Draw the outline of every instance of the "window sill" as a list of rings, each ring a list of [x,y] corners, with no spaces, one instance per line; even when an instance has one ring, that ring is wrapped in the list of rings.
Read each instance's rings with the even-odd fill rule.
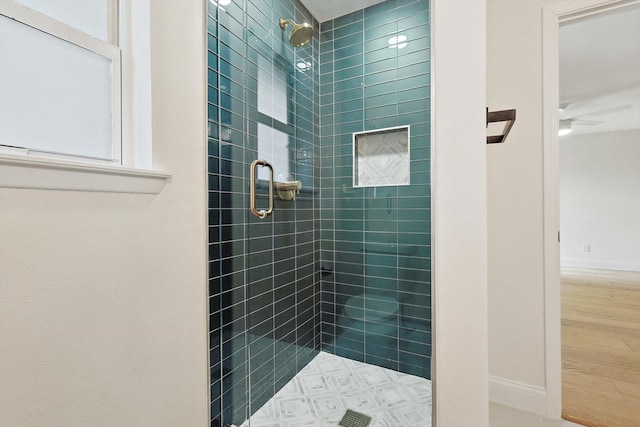
[[[60,190],[129,193],[158,194],[172,175],[160,172],[108,165],[90,164],[55,159],[37,158],[28,158],[22,155],[0,154],[0,188],[20,188]]]

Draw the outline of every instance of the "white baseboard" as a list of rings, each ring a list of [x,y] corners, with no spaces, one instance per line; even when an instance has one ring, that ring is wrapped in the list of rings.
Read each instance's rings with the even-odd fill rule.
[[[628,271],[631,272],[640,272],[640,265],[611,262],[598,260],[588,260],[572,258],[561,258],[560,263],[562,267],[570,267],[585,268],[603,270]]]
[[[547,399],[547,394],[545,388],[517,382],[494,376],[489,376],[489,395],[490,401],[521,410],[542,416],[546,416],[548,404]]]
[[[579,424],[565,420],[562,420],[562,427],[585,427],[581,424]]]

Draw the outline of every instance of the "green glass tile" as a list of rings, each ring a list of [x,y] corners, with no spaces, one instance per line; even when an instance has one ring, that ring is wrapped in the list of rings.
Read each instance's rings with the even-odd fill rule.
[[[360,79],[362,74],[362,66],[357,65],[353,67],[340,69],[333,72],[333,77],[336,86],[336,90],[343,90],[342,85],[342,81],[345,80],[357,78]],[[347,88],[356,87],[361,82],[359,80],[356,85],[352,85]]]
[[[391,116],[396,116],[401,105],[395,104],[390,105],[378,107],[367,108],[365,111],[366,115],[365,116],[367,120]]]
[[[335,113],[338,114],[346,113],[352,111],[361,111],[363,106],[362,103],[362,99],[356,99],[342,102],[337,102],[335,105]]]
[[[407,27],[400,27],[397,34],[401,34],[407,37],[407,43],[410,43],[415,40],[426,38],[430,37],[430,28],[428,24],[423,24],[425,25],[421,25],[414,27],[409,28]],[[400,52],[405,49],[399,49],[399,53]]]
[[[216,37],[208,33],[207,38],[207,47],[208,51],[213,52],[211,53],[217,54],[218,50],[218,41]]]
[[[379,84],[372,85],[368,85],[364,87],[364,93],[365,97],[375,96],[384,94],[395,93],[398,89],[398,82],[394,81],[389,81],[391,82],[386,82]]]
[[[208,51],[207,54],[207,66],[208,70],[217,70],[218,68],[218,59],[217,55],[213,53]]]
[[[401,79],[419,75],[426,75],[428,79],[429,69],[429,62],[425,61],[423,62],[417,63],[410,65],[405,66],[398,69],[398,78]]]
[[[418,185],[417,183],[409,186],[403,186],[398,188],[400,198],[405,197],[424,197],[429,195],[430,189],[428,185]]]
[[[334,68],[336,71],[354,67],[361,67],[363,64],[364,55],[361,53],[360,53],[344,58],[337,58],[333,63]]]
[[[370,129],[380,129],[384,128],[393,127],[406,124],[405,122],[401,122],[396,116],[387,117],[372,119],[365,119],[365,128]]]
[[[399,91],[408,90],[415,88],[422,87],[429,83],[429,75],[419,75],[412,77],[406,78],[397,82],[397,86]]]
[[[365,31],[364,35],[366,40],[370,40],[378,38],[387,37],[387,38],[391,37],[397,33],[397,24],[394,20],[394,22],[390,22],[376,27],[369,28]]]
[[[397,55],[397,49],[389,49],[390,43],[390,38],[395,35],[391,35],[387,35],[371,39],[367,39],[364,43],[364,52],[367,53],[379,50],[383,50],[386,49],[390,51],[393,56]]]
[[[334,126],[336,134],[351,134],[355,132],[360,132],[364,130],[363,123],[359,121],[360,122],[354,122],[342,124],[337,124]],[[336,172],[339,173],[339,171]]]
[[[392,93],[367,97],[365,98],[364,102],[367,109],[376,107],[392,105],[398,103],[398,94],[395,92]]]
[[[217,5],[216,5],[212,2],[208,2],[207,5],[207,15],[208,15],[207,19],[213,21],[217,23],[218,9]]]
[[[242,52],[244,48],[244,44],[243,40],[239,38],[231,31],[225,31],[227,30],[219,32],[221,33],[219,39],[222,44],[224,44],[225,49],[227,47],[231,48],[235,52]],[[240,54],[233,57],[232,61],[241,57]],[[240,28],[234,31],[240,31],[240,34],[242,34],[242,28],[240,25]],[[221,54],[224,50],[221,45]]]
[[[396,71],[397,69],[397,58],[391,57],[386,59],[378,61],[372,62],[368,62],[364,67],[364,74],[367,75],[383,72]],[[396,76],[392,77],[396,79]],[[397,72],[399,73],[399,69]]]
[[[428,6],[427,2],[421,1],[416,1],[418,2],[409,3],[405,5],[398,5],[397,12],[398,19],[401,19],[407,17],[413,16],[424,12],[428,13]]]
[[[386,335],[376,335],[367,333],[367,337],[365,347],[365,353],[368,358],[374,357],[386,359],[393,363],[397,364],[398,356],[398,340]],[[389,327],[383,324],[375,324],[370,327],[374,330],[384,330],[386,326],[387,330],[391,330]],[[368,331],[365,326],[365,331]]]
[[[334,25],[334,21],[333,20],[329,20],[321,23],[320,24],[320,30],[321,32],[325,32],[333,30]]]
[[[227,16],[241,22],[243,15],[243,11],[241,2],[231,2],[230,4],[225,6],[224,10],[220,10],[218,18],[219,22],[223,22],[225,16]]]
[[[346,112],[342,112],[336,116],[335,122],[337,126],[344,123],[355,122],[361,122],[363,119],[363,110],[355,110],[357,111]]]
[[[429,143],[430,127],[430,123],[419,123],[417,124],[413,124],[412,127],[411,131],[412,139],[412,141],[414,137],[416,138],[420,137],[425,139],[427,146]]]
[[[332,105],[325,105],[320,107],[320,112],[321,118],[325,118],[325,117],[333,115],[334,110],[334,106]]]
[[[336,48],[334,51],[334,59],[344,58],[362,53],[362,47],[359,43],[354,45],[352,45],[340,48]]]
[[[398,260],[396,255],[374,255],[366,254],[365,259],[366,265],[367,267],[372,266],[388,267],[392,268],[396,268],[397,264],[398,264]]]
[[[261,19],[265,22],[270,20],[271,15],[272,11],[271,7],[271,2],[267,2],[263,0],[249,0],[247,4],[247,13],[252,16],[261,16],[256,14],[256,12],[260,12],[262,14]]]
[[[211,86],[207,86],[207,99],[208,103],[214,104],[214,105],[219,103],[218,96],[218,92],[217,88]],[[211,113],[217,117],[217,114],[218,113],[215,112]]]
[[[392,279],[380,277],[367,277],[367,290],[370,290],[375,293],[386,297],[394,298],[398,295],[396,295],[398,285],[398,281],[394,278]]]
[[[326,52],[330,50],[332,50],[333,31],[322,31],[318,36],[318,37],[320,44],[320,52]]]
[[[411,163],[411,169],[416,172],[429,172],[430,168],[430,162],[427,160],[420,160],[414,157]],[[424,149],[426,157],[424,158],[428,158],[428,154],[429,154],[427,149]]]
[[[420,62],[430,61],[430,48],[426,48],[421,50],[403,50],[398,53],[398,66],[401,68],[408,65]]]
[[[407,46],[400,50],[399,51],[398,56],[408,55],[415,52],[428,51],[430,47],[430,39],[427,35],[427,37],[422,37],[410,40],[407,41]]]
[[[398,18],[398,27],[400,30],[414,27],[429,23],[429,13],[426,11],[422,11],[403,18]]]
[[[367,8],[367,16],[364,21],[364,25],[365,31],[373,28],[378,27],[391,23],[395,23],[397,19],[397,15],[395,7],[392,7],[388,9],[378,8],[372,8]],[[393,1],[389,2],[383,3],[393,3]],[[388,4],[387,6],[392,6]]]
[[[410,113],[418,113],[421,121],[425,122],[428,118],[424,116],[429,106],[429,101],[424,99],[414,101],[402,102],[398,104],[398,114],[402,115]]]
[[[363,88],[358,84],[357,87],[353,89],[338,91],[334,92],[333,98],[336,103],[347,101],[353,101],[351,100],[361,99],[363,95]],[[365,90],[366,92],[366,87]]]
[[[223,75],[240,84],[242,83],[242,70],[232,65],[227,61],[223,59],[220,59],[219,64],[219,74]]]
[[[320,87],[320,105],[328,105],[333,103],[334,95],[333,84],[333,80],[332,78],[327,81],[323,83]]]
[[[428,84],[428,75],[423,78],[416,79],[418,84],[423,83],[427,85],[425,85],[409,89],[410,90],[404,90],[397,92],[398,102],[409,102],[414,101],[419,99],[424,100],[426,108],[428,109],[430,105],[430,87]]]
[[[363,32],[361,23],[358,29],[357,23],[355,25],[345,26],[334,30],[333,41],[334,45],[334,49],[339,49],[344,47],[358,44],[362,44],[363,40]]]
[[[422,111],[414,112],[401,114],[401,113],[398,114],[398,118],[401,123],[412,124],[425,123],[429,122],[430,118],[430,113],[427,109]]]
[[[365,363],[371,364],[398,371],[398,364],[397,360],[392,360],[371,355],[365,354]]]
[[[401,7],[417,2],[420,2],[425,5],[423,10],[429,10],[429,0],[396,0],[396,7],[400,8]]]
[[[358,23],[358,21],[362,21],[364,17],[364,10],[360,10],[341,16],[333,20],[333,26],[334,32],[339,27],[346,25],[353,25]]]
[[[333,72],[334,68],[333,66],[333,62],[321,62],[320,64],[321,84],[323,84],[334,81],[333,80]]]

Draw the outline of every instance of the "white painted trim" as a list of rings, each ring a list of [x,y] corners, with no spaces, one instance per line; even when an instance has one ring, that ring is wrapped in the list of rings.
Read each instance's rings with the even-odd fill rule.
[[[566,1],[549,6],[545,8],[557,17],[559,23],[596,14],[605,11],[609,11],[620,7],[624,7],[639,2],[636,0],[566,0]]]
[[[120,46],[119,39],[119,0],[107,0],[107,43],[117,46]]]
[[[99,39],[72,26],[64,23],[35,10],[33,10],[13,0],[3,0],[0,4],[0,14],[16,20],[22,23],[93,52],[113,60],[119,55],[119,50],[118,46]]]
[[[625,264],[605,261],[599,260],[586,260],[569,258],[567,259],[561,259],[560,265],[561,263],[562,268],[567,267],[590,268],[588,269],[604,270],[627,271],[640,272],[640,265]]]
[[[588,280],[592,279],[619,282],[623,282],[624,284],[628,284],[636,282],[640,282],[640,271],[601,269],[596,269],[577,267],[562,266],[561,273],[562,278],[577,278],[581,280]]]
[[[559,149],[558,145],[559,101],[559,25],[558,16],[552,7],[544,7],[542,16],[543,80],[543,139],[543,179],[544,183],[543,210],[543,243],[545,326],[545,385],[547,400],[546,411],[539,413],[555,419],[561,419],[561,329],[560,280],[559,214]],[[547,108],[554,104],[556,108]]]
[[[489,376],[489,395],[490,401],[523,411],[538,414],[544,414],[547,410],[547,393],[544,387],[539,387],[513,381],[504,378],[493,376]]]
[[[559,62],[559,23],[620,7],[640,3],[638,0],[568,0],[563,2],[544,7],[542,12],[543,98],[543,216],[544,226],[543,237],[545,324],[545,362],[546,382],[545,386],[547,398],[546,416],[555,419],[560,419],[562,408],[561,375],[561,341],[560,255],[558,238],[559,226],[559,152],[558,148]]]
[[[123,166],[145,169],[152,169],[152,101],[151,76],[150,0],[122,1],[119,4],[120,19],[118,20],[119,28],[119,39],[122,52],[121,62],[122,78],[121,113],[122,121],[121,125],[122,145],[122,162]]]
[[[11,188],[23,188],[57,190],[93,191],[105,192],[158,194],[172,175],[160,172],[128,168],[118,166],[102,165],[43,158],[26,158],[26,156],[2,154],[0,158],[0,187]]]

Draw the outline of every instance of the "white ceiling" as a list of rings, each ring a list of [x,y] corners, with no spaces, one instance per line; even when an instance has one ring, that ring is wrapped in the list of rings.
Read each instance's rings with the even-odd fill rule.
[[[322,22],[336,18],[381,2],[385,0],[300,0],[305,6],[319,22]]]
[[[591,133],[640,128],[640,6],[634,6],[569,22],[560,28],[560,105],[567,105],[560,119],[576,118],[599,123],[588,124],[577,122],[572,123],[573,133]]]

